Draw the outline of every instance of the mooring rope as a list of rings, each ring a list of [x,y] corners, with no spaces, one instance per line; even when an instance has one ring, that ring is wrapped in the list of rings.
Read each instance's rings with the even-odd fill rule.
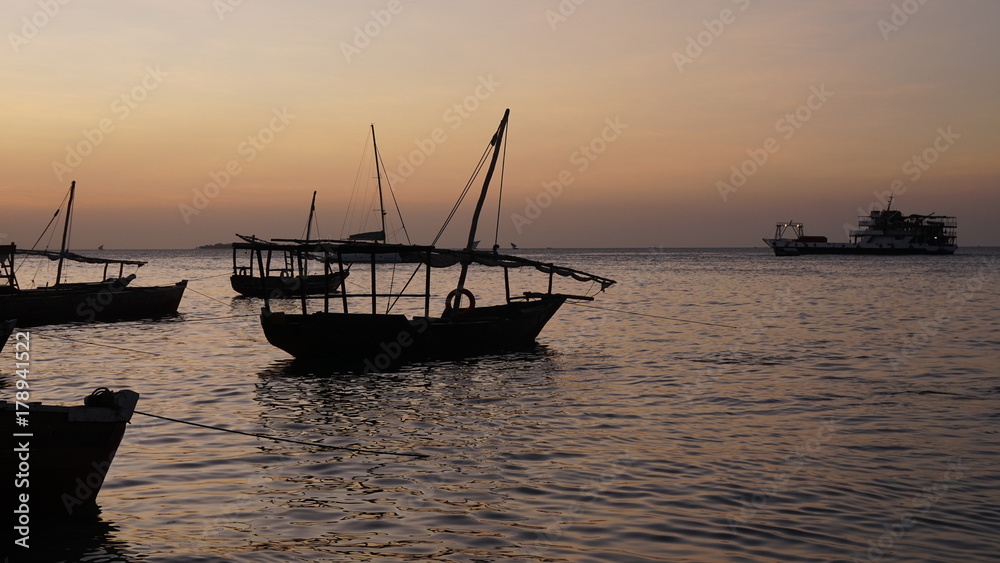
[[[202,292],[196,290],[190,287],[186,287],[187,291],[190,291],[212,300],[227,306],[231,308],[236,308],[232,303],[228,303],[220,299],[213,297]]]
[[[314,442],[296,440],[269,435],[224,428],[164,416],[135,410],[134,413],[150,417],[177,423],[189,425],[205,429],[237,434],[281,442],[320,447],[323,448],[341,450],[359,453],[406,456],[424,458],[430,457],[425,454],[405,452],[386,451],[374,450],[344,446],[337,446]]]
[[[677,322],[698,324],[710,326],[714,326],[732,329],[740,329],[740,327],[730,325],[700,321],[691,320],[665,316],[634,312],[625,310],[615,309],[573,302],[569,302],[570,304],[588,308],[598,309],[617,313],[668,320]]]
[[[194,281],[198,281],[220,277],[227,276],[231,276],[232,274],[227,272],[227,273],[220,274],[202,277],[200,278],[192,278],[187,281],[191,282]]]
[[[52,334],[52,331],[45,331],[42,335],[43,338],[50,337],[77,343],[101,347],[105,347],[115,349],[137,353],[147,354],[155,356],[160,356],[160,353],[146,351],[100,343],[91,342],[62,336],[56,334]]]

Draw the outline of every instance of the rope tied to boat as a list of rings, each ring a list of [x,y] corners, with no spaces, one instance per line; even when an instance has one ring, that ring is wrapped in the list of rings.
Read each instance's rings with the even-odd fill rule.
[[[386,451],[346,446],[338,446],[315,442],[290,439],[266,434],[249,432],[204,424],[136,410],[133,413],[150,417],[211,430],[248,436],[280,442],[353,452],[358,453],[403,456],[421,458],[431,457],[426,454],[407,452]]]
[[[569,304],[587,308],[596,309],[622,314],[666,320],[675,322],[696,324],[726,328],[739,330],[741,327],[731,325],[701,321],[658,315],[637,312],[620,309],[616,309],[581,303],[572,302],[568,302]]]

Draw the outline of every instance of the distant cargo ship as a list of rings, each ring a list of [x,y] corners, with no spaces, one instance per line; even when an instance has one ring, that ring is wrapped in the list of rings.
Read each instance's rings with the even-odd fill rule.
[[[903,215],[900,211],[891,209],[892,199],[891,195],[885,210],[873,211],[867,216],[859,216],[858,229],[850,232],[850,242],[829,242],[825,236],[808,236],[804,234],[803,224],[794,222],[777,223],[774,237],[762,239],[778,256],[794,256],[806,254],[870,254],[891,255],[918,254],[954,254],[957,248],[956,242],[957,221],[955,217],[933,215]],[[796,238],[787,238],[784,233],[791,228]]]

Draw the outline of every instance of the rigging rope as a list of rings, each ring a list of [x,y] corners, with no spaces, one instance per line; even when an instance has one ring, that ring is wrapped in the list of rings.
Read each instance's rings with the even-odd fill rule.
[[[29,250],[36,250],[37,245],[45,234],[51,227],[55,220],[61,212],[62,205],[68,197],[68,191],[65,197],[64,195],[64,200],[60,204],[56,211],[43,231],[35,242]],[[51,235],[50,238],[51,241]]]
[[[506,152],[507,141],[509,136],[509,122],[504,136],[503,157],[501,164],[501,170],[499,186],[497,217],[494,243],[493,247],[494,251],[498,250],[499,229],[501,217],[502,200],[504,179]]]
[[[337,446],[320,443],[290,439],[259,433],[255,433],[225,428],[183,420],[135,410],[133,413],[177,423],[184,424],[206,429],[242,435],[271,440],[277,442],[281,442],[354,452],[372,454],[406,456],[410,457],[427,458],[428,454],[375,450],[345,446]]]
[[[462,202],[471,188],[475,179],[485,163],[492,146],[492,141],[486,148],[479,162],[475,168],[464,189],[452,209],[438,233],[430,245],[435,246],[457,211]]]
[[[380,154],[376,154],[377,161],[376,166],[378,166],[381,162],[382,170],[386,171],[385,179],[386,185],[388,188],[401,223],[401,227],[407,240],[407,244],[412,244],[410,239],[397,201],[389,179],[388,171],[385,166]]]
[[[53,223],[60,213],[63,205],[68,199],[69,195],[69,191],[67,191],[62,201],[57,208],[54,214],[45,228],[30,249],[31,251],[35,250],[38,244],[52,226]],[[14,273],[16,274],[17,272],[27,259],[26,255],[17,266],[15,264]],[[39,271],[41,262],[38,268],[37,267],[30,284],[34,285]],[[46,251],[48,249],[55,231],[53,229],[46,244]]]
[[[420,271],[421,265],[418,265],[400,291],[387,309],[387,313],[392,309],[402,296],[414,278],[416,274]],[[430,268],[429,264],[426,267]]]
[[[363,147],[362,154],[362,158],[359,163],[351,195],[348,204],[341,230],[339,238],[344,238],[349,226],[349,221],[352,215],[352,211],[354,206],[355,197],[359,190],[359,185],[361,176],[365,163],[364,156],[368,150]],[[371,135],[370,129],[362,146],[367,148]]]

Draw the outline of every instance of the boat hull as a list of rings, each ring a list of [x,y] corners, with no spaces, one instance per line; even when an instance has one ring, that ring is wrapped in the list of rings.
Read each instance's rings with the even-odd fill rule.
[[[276,299],[300,297],[304,295],[315,295],[334,294],[342,288],[343,280],[338,272],[328,277],[320,275],[302,277],[276,276],[267,276],[263,278],[257,276],[241,275],[232,275],[230,279],[232,288],[242,296],[249,297]]]
[[[0,351],[2,351],[8,339],[11,335],[16,327],[16,319],[0,321]]]
[[[134,287],[111,283],[96,286],[42,288],[13,291],[0,296],[0,320],[18,319],[18,326],[26,327],[77,322],[105,322],[157,318],[175,316],[188,281],[183,280],[175,284],[166,286]]]
[[[957,249],[957,245],[948,245],[936,246],[921,244],[915,244],[895,246],[891,243],[879,244],[855,243],[839,243],[801,242],[790,240],[762,239],[773,250],[776,256],[793,256],[817,254],[866,255],[947,255],[954,254]]]
[[[23,406],[19,409],[15,403],[0,402],[0,415],[3,419],[4,436],[13,442],[5,451],[6,467],[24,469],[28,476],[26,482],[13,478],[5,480],[6,499],[15,506],[26,504],[31,517],[72,518],[91,515],[99,511],[96,501],[139,398],[138,394],[129,390],[122,390],[105,396],[109,402],[104,406],[55,406],[33,403],[28,405],[27,426],[18,426],[16,411],[24,412]],[[22,502],[22,495],[27,495],[27,502]]]
[[[264,333],[270,343],[300,360],[340,363],[375,371],[385,370],[410,360],[463,357],[531,347],[540,332],[567,298],[563,295],[547,294],[539,299],[513,302],[503,305],[478,308],[455,315],[444,315],[439,318],[416,317],[410,320],[403,315],[348,313],[333,313],[291,314],[262,311],[261,322]]]

